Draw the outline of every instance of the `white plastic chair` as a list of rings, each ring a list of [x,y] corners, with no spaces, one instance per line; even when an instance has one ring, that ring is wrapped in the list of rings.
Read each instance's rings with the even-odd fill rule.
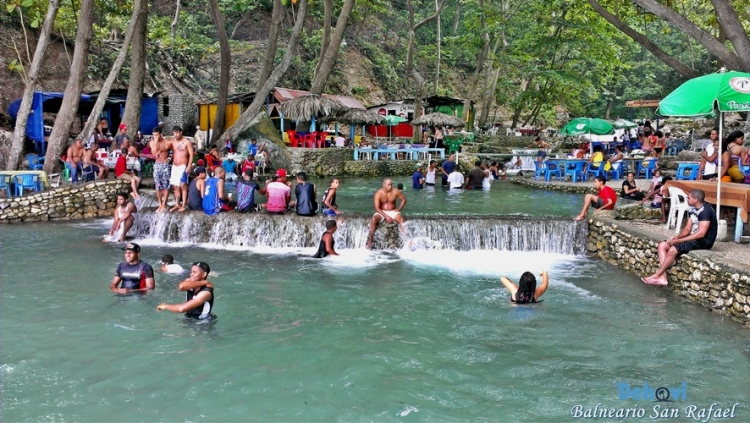
[[[668,189],[670,201],[670,208],[669,217],[666,228],[670,229],[674,219],[675,227],[675,233],[679,234],[682,228],[682,221],[686,212],[689,207],[687,200],[687,194],[682,190],[676,187],[668,186]]]

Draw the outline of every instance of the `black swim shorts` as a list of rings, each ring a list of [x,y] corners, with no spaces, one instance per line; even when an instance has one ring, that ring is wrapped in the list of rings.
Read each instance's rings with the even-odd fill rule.
[[[708,245],[701,240],[693,240],[679,243],[674,245],[679,255],[685,254],[693,250],[701,250],[710,249],[713,245]]]

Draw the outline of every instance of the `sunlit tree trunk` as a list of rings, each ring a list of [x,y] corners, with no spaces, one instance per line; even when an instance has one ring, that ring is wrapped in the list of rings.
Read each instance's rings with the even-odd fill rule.
[[[93,31],[94,0],[81,0],[75,46],[70,74],[66,87],[60,109],[56,117],[49,139],[47,154],[44,166],[45,172],[52,173],[59,163],[56,158],[60,157],[68,139],[73,121],[77,113],[84,82],[86,78],[90,43]]]
[[[310,90],[311,94],[322,94],[326,84],[333,70],[338,54],[340,45],[343,38],[345,29],[356,0],[345,0],[338,18],[337,23],[324,57],[318,68]]]
[[[147,40],[147,18],[138,21],[133,33],[132,42],[129,83],[125,107],[123,115],[122,122],[128,124],[128,129],[127,133],[132,141],[140,125],[140,119],[146,68]],[[141,9],[148,17],[148,1],[143,1]]]
[[[259,91],[269,77],[273,69],[273,65],[277,49],[278,41],[278,36],[282,18],[282,8],[283,6],[281,0],[274,0],[269,31],[269,37],[267,46],[264,57],[263,67],[259,76],[257,87]]]
[[[28,120],[33,100],[33,94],[36,89],[40,71],[44,62],[44,58],[59,6],[59,0],[50,0],[43,25],[42,25],[34,55],[27,76],[26,83],[17,117],[9,156],[6,164],[7,170],[13,170],[17,169],[23,150]]]
[[[220,47],[220,79],[217,106],[217,111],[215,117],[213,136],[211,142],[217,141],[224,130],[225,114],[228,92],[230,75],[231,55],[228,38],[224,24],[224,18],[219,8],[217,0],[209,0],[211,16],[218,34]]]

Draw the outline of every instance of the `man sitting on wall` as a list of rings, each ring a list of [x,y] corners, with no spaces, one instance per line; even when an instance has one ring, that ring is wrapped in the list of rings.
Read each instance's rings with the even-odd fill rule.
[[[584,205],[581,212],[574,220],[578,221],[582,220],[586,217],[589,207],[594,206],[596,210],[613,210],[618,197],[614,190],[610,187],[606,185],[606,178],[600,175],[595,177],[594,182],[595,187],[598,191],[598,195],[588,194],[585,197]]]
[[[646,284],[667,286],[668,282],[666,275],[667,270],[675,261],[678,256],[693,250],[711,249],[717,236],[718,222],[713,208],[705,203],[705,193],[701,190],[695,189],[688,192],[687,201],[689,206],[687,222],[678,236],[669,238],[658,244],[658,254],[660,265],[659,269],[652,275],[640,279]]]

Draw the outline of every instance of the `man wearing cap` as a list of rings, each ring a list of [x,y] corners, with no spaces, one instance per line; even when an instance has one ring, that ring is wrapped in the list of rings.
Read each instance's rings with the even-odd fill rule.
[[[171,149],[171,143],[164,138],[161,128],[155,127],[152,131],[152,140],[148,143],[155,158],[153,170],[153,177],[155,184],[157,200],[159,204],[157,211],[166,211],[169,194],[170,165],[168,161]]]
[[[176,125],[173,129],[173,134],[174,138],[170,143],[173,153],[173,159],[170,178],[170,184],[173,186],[176,204],[169,210],[182,212],[187,208],[188,186],[188,175],[192,170],[192,166],[194,154],[194,149],[192,143],[187,139],[182,136],[182,128]]]
[[[128,126],[124,123],[119,124],[118,133],[114,138],[115,142],[115,148],[118,149],[124,148],[122,146],[123,140],[129,140],[128,135],[127,137],[127,132]]]
[[[206,171],[204,167],[199,166],[194,170],[195,177],[191,182],[188,191],[188,208],[194,211],[203,210],[203,199],[205,190],[206,176]]]
[[[243,172],[242,177],[238,181],[236,185],[237,198],[236,211],[239,213],[246,213],[253,212],[256,206],[254,202],[254,194],[256,190],[263,195],[266,195],[266,190],[260,187],[258,183],[252,179],[253,177],[253,169],[248,169]]]
[[[276,214],[283,214],[287,211],[291,196],[291,184],[286,181],[287,174],[285,169],[281,168],[276,171],[276,177],[275,181],[267,183],[266,190],[268,199],[266,205],[266,209],[269,213]]]
[[[113,292],[120,294],[124,294],[132,292],[143,292],[154,289],[155,285],[153,268],[147,263],[139,259],[140,247],[137,243],[129,243],[123,248],[125,261],[120,263],[117,268],[113,279],[110,288]]]
[[[206,279],[210,272],[210,268],[208,264],[204,262],[196,262],[191,266],[189,278],[179,284],[178,289],[186,292],[186,302],[178,304],[172,304],[162,303],[157,306],[157,311],[165,310],[177,313],[185,313],[186,317],[202,320],[210,320],[216,318],[211,313],[213,309],[214,297],[214,285]]]
[[[225,191],[225,186],[224,182],[225,172],[223,168],[217,167],[213,177],[207,179],[205,183],[204,195],[203,196],[202,207],[205,214],[211,215],[217,214],[222,211],[228,211],[233,209],[228,204],[228,197]]]
[[[423,172],[422,171],[422,165],[417,163],[415,171],[412,176],[412,185],[414,189],[420,189],[422,188],[425,181]]]

